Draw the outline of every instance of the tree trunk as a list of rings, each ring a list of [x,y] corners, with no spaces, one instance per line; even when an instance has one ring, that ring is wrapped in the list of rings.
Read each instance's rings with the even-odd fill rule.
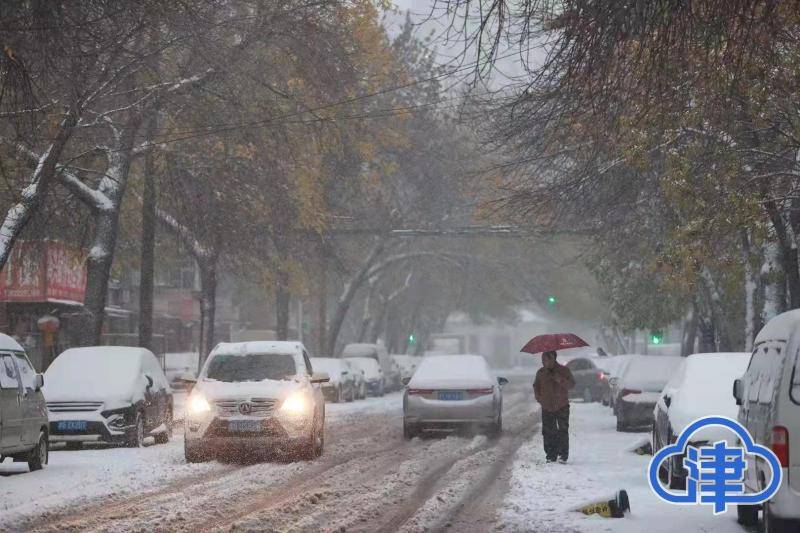
[[[367,338],[367,342],[372,343],[376,343],[383,332],[385,324],[385,319],[389,302],[385,300],[382,300],[377,315],[373,318],[369,334]]]
[[[289,274],[284,268],[279,268],[276,274],[276,288],[275,292],[276,300],[276,335],[278,340],[288,340],[289,336],[290,303],[289,280]]]
[[[747,229],[742,228],[742,260],[744,264],[745,285],[744,283],[745,299],[744,303],[745,307],[744,341],[745,351],[751,352],[756,332],[756,323],[755,300],[758,285],[756,277],[751,261],[750,239]]]
[[[332,353],[326,352],[327,342],[327,309],[328,287],[328,272],[322,252],[320,254],[320,264],[318,296],[318,353],[323,356],[332,356]]]
[[[199,355],[200,357],[199,364],[201,368],[208,355],[215,345],[215,323],[216,301],[217,278],[216,265],[216,257],[212,259],[197,261],[198,267],[200,271],[201,289],[201,296],[200,300],[201,312],[201,325],[200,329],[201,333]]]
[[[783,274],[779,260],[780,251],[777,243],[768,240],[764,245],[764,258],[761,270],[761,279],[764,289],[764,301],[762,322],[766,322],[781,312],[782,312],[785,306],[784,293],[784,283]]]
[[[156,170],[153,152],[149,151],[145,157],[144,168],[144,188],[142,200],[141,225],[141,254],[139,304],[139,345],[152,351],[153,345],[154,263],[156,224],[156,208],[157,198],[155,174]],[[157,122],[155,113],[149,122],[147,128],[148,140],[154,139]]]
[[[798,253],[791,225],[787,225],[782,215],[773,201],[767,201],[765,205],[770,217],[777,241],[775,245],[778,251],[776,257],[780,261],[783,271],[784,292],[788,292],[788,298],[789,308],[793,309],[800,308],[800,270],[798,270]],[[780,308],[779,312],[784,311],[785,303]]]
[[[18,202],[10,207],[0,229],[0,271],[5,266],[16,240],[28,223],[33,215],[37,211],[42,200],[53,183],[56,171],[56,167],[63,151],[74,130],[77,120],[74,112],[70,111],[68,115],[61,123],[55,138],[37,161],[29,161],[35,165],[27,185],[22,191]]]
[[[340,331],[354,297],[358,290],[365,280],[370,269],[383,251],[384,251],[386,243],[381,238],[373,247],[367,257],[357,271],[346,284],[340,296],[331,322],[328,341],[328,355],[333,357],[336,353],[336,345]]]
[[[93,346],[100,345],[111,270],[118,231],[119,213],[117,209],[106,209],[98,212],[95,216],[95,234],[92,247],[87,259],[87,281],[84,302],[84,323],[79,334],[80,344],[84,346]]]
[[[695,352],[695,348],[697,333],[697,315],[693,308],[688,312],[685,322],[684,320],[681,351],[681,355],[685,357]]]
[[[372,307],[371,302],[374,296],[374,291],[370,290],[365,300],[361,323],[359,327],[359,331],[357,337],[357,342],[364,342],[368,334],[373,319],[371,315],[371,309]]]

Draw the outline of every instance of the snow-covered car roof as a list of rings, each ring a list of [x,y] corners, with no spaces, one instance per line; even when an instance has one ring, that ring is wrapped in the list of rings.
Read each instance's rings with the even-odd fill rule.
[[[490,387],[496,384],[496,379],[492,374],[485,358],[479,355],[451,355],[429,356],[423,358],[408,384],[408,388],[479,388]]]
[[[211,354],[239,355],[250,354],[301,354],[303,350],[302,343],[294,341],[248,341],[246,342],[224,343],[217,344]]]
[[[644,392],[660,392],[669,380],[684,358],[671,356],[633,356],[622,374],[619,384],[623,388],[639,389]]]
[[[380,375],[380,367],[378,364],[377,360],[370,357],[348,357],[348,360],[358,368],[364,372],[364,377],[367,379],[377,379]]]
[[[24,351],[23,347],[14,339],[10,336],[5,334],[0,333],[0,350],[13,351]]]
[[[342,352],[343,357],[373,357],[380,353],[382,349],[382,346],[374,343],[352,343],[345,346]]]
[[[73,348],[66,350],[57,357],[45,372],[44,394],[48,401],[92,400],[130,400],[140,393],[142,386],[141,377],[143,368],[147,368],[144,358],[153,358],[149,363],[157,365],[154,354],[145,348],[114,346],[98,346]],[[161,376],[155,375],[152,379],[161,380]]]
[[[311,358],[311,362],[314,372],[324,372],[328,374],[331,381],[336,382],[341,381],[342,371],[346,371],[347,369],[343,360],[336,358],[328,358],[317,357]]]
[[[671,402],[668,413],[675,434],[680,434],[686,426],[698,418],[711,415],[731,417],[735,419],[738,413],[738,407],[731,393],[734,380],[741,377],[747,369],[751,354],[742,352],[731,353],[708,353],[694,354],[687,357],[665,387],[664,394],[671,394]]]
[[[785,312],[778,315],[767,322],[757,335],[754,344],[759,344],[763,342],[779,340],[782,341],[788,341],[791,335],[796,329],[800,328],[800,309]]]

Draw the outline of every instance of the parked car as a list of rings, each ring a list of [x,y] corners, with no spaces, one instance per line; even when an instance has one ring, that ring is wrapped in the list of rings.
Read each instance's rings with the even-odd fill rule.
[[[630,428],[651,427],[654,419],[654,407],[664,387],[682,361],[682,357],[662,356],[633,356],[619,379],[615,413],[617,421],[616,425],[617,431],[623,431]]]
[[[401,384],[403,379],[409,379],[414,373],[422,358],[418,356],[397,354],[395,355],[391,355],[391,357],[397,364],[400,370]]]
[[[656,404],[652,436],[652,448],[654,453],[664,447],[674,443],[686,427],[699,418],[706,416],[723,416],[735,419],[739,409],[730,393],[735,380],[744,374],[750,359],[750,353],[705,353],[689,355],[678,368],[664,388]],[[674,455],[663,466],[660,472],[661,479],[671,488],[682,488],[685,483],[686,472],[683,467],[683,455]],[[723,428],[707,427],[691,436],[689,444],[696,446],[706,445],[726,439],[731,446],[735,444],[732,433]]]
[[[178,352],[164,354],[164,372],[170,384],[173,389],[185,389],[191,381],[195,380],[198,372],[199,354],[196,352]]]
[[[742,378],[734,382],[734,397],[739,406],[738,419],[747,429],[757,443],[771,447],[780,461],[783,471],[782,481],[779,490],[763,507],[764,532],[769,533],[800,530],[800,310],[793,310],[779,315],[768,322],[756,337],[750,363]],[[745,476],[745,485],[747,492],[756,492],[762,489],[770,474],[764,462],[754,460],[753,455],[748,455]],[[755,506],[738,505],[738,515],[740,523],[753,525],[757,521],[759,508]]]
[[[152,435],[157,443],[166,443],[170,439],[173,419],[173,394],[166,377],[153,353],[144,348],[113,346],[99,346],[68,349],[57,357],[45,372],[44,392],[49,416],[49,439],[51,443],[66,443],[69,448],[77,449],[87,442],[101,442],[123,444],[132,447],[140,447],[145,437]]]
[[[48,418],[44,397],[42,393],[43,377],[35,372],[22,346],[8,335],[0,334],[0,464],[6,456],[18,462],[27,462],[31,471],[39,470],[48,463]]]
[[[607,397],[603,403],[612,407],[612,411],[615,407],[615,400],[618,390],[617,386],[619,381],[619,378],[633,355],[625,354],[624,355],[612,356],[602,360],[599,364],[606,374],[606,378],[608,385]]]
[[[311,361],[304,346],[300,342],[255,341],[257,342],[223,343],[216,346],[207,359],[187,400],[187,413],[185,419],[185,457],[188,462],[202,461],[221,451],[247,455],[257,455],[269,452],[286,451],[310,460],[323,454],[325,429],[325,404],[320,385],[330,380],[326,373],[314,373]]]
[[[390,372],[386,379],[387,387],[387,392],[399,391],[402,387],[402,375],[400,367],[394,359],[390,357]]]
[[[595,361],[589,358],[576,358],[567,362],[565,366],[571,370],[575,383],[575,387],[571,389],[570,394],[573,397],[577,397],[581,398],[586,402],[596,402],[600,401],[607,395],[609,388],[608,383],[605,376],[605,372],[596,365]]]
[[[376,360],[368,357],[349,357],[348,360],[357,368],[363,372],[365,387],[365,394],[371,396],[384,396],[385,392],[385,382],[382,370]]]
[[[342,358],[361,357],[365,357],[373,359],[377,361],[381,371],[384,381],[388,380],[392,373],[391,363],[391,359],[386,348],[382,345],[378,344],[358,343],[353,343],[345,346],[342,352]],[[384,382],[385,389],[388,383]]]
[[[442,355],[425,357],[407,384],[403,397],[404,437],[409,440],[424,431],[450,432],[466,428],[488,432],[492,437],[502,433],[502,385],[509,382],[504,378],[493,375],[485,359],[478,355]]]
[[[341,359],[347,368],[354,381],[354,395],[355,399],[365,399],[367,394],[366,389],[366,381],[363,370],[350,359],[346,358]]]
[[[351,373],[349,368],[343,359],[337,358],[311,358],[312,366],[315,372],[325,372],[329,377],[329,382],[322,384],[322,389],[323,395],[326,401],[335,402],[354,401],[356,392],[354,381],[354,377]]]

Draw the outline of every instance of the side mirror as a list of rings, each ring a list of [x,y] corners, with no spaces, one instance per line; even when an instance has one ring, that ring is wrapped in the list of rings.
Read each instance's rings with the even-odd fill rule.
[[[498,377],[497,380],[498,384],[502,386],[505,385],[506,385],[510,382],[504,377]]]
[[[147,381],[147,385],[146,387],[148,390],[153,387],[154,383],[153,379],[149,375],[145,375],[145,377]]]
[[[411,379],[410,377],[404,377],[400,379],[403,386],[407,386]]]
[[[35,379],[34,385],[34,389],[37,393],[39,391],[43,388],[44,384],[44,381],[43,374],[36,374]]]
[[[330,378],[328,374],[324,372],[319,372],[313,374],[310,381],[314,384],[330,382]]]
[[[741,379],[736,379],[733,383],[733,396],[736,401],[736,405],[742,405],[743,401],[743,383]]]

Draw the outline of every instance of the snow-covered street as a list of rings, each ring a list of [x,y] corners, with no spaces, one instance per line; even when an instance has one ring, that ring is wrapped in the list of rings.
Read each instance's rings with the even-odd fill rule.
[[[649,456],[640,456],[628,450],[648,435],[643,433],[617,433],[609,409],[596,404],[572,403],[570,464],[545,464],[538,427],[538,411],[527,387],[520,384],[508,388],[504,407],[505,431],[501,438],[451,436],[403,441],[400,394],[358,402],[327,405],[327,438],[325,454],[317,461],[284,462],[278,461],[250,464],[217,462],[187,464],[183,458],[182,437],[178,433],[168,445],[150,445],[140,449],[110,448],[52,452],[50,464],[44,471],[15,475],[28,470],[24,465],[7,462],[0,466],[0,529],[34,531],[203,531],[241,529],[248,531],[422,531],[426,530],[479,531],[667,531],[742,532],[732,512],[715,518],[708,508],[678,508],[659,502],[648,490],[644,476]],[[632,513],[624,519],[606,519],[574,511],[579,505],[608,497],[622,487],[630,493]]]
[[[11,475],[28,469],[9,463],[2,464],[0,529],[36,531],[76,530],[153,531],[230,529],[233,525],[252,530],[323,530],[418,531],[453,524],[458,530],[488,527],[505,491],[502,473],[518,447],[533,436],[536,426],[535,407],[526,393],[508,391],[505,408],[506,430],[502,438],[493,441],[482,436],[415,439],[409,442],[402,439],[401,395],[395,394],[350,404],[328,404],[326,450],[321,460],[310,462],[221,463],[185,464],[180,434],[169,445],[131,449],[117,448],[53,452],[49,466],[41,472]]]

